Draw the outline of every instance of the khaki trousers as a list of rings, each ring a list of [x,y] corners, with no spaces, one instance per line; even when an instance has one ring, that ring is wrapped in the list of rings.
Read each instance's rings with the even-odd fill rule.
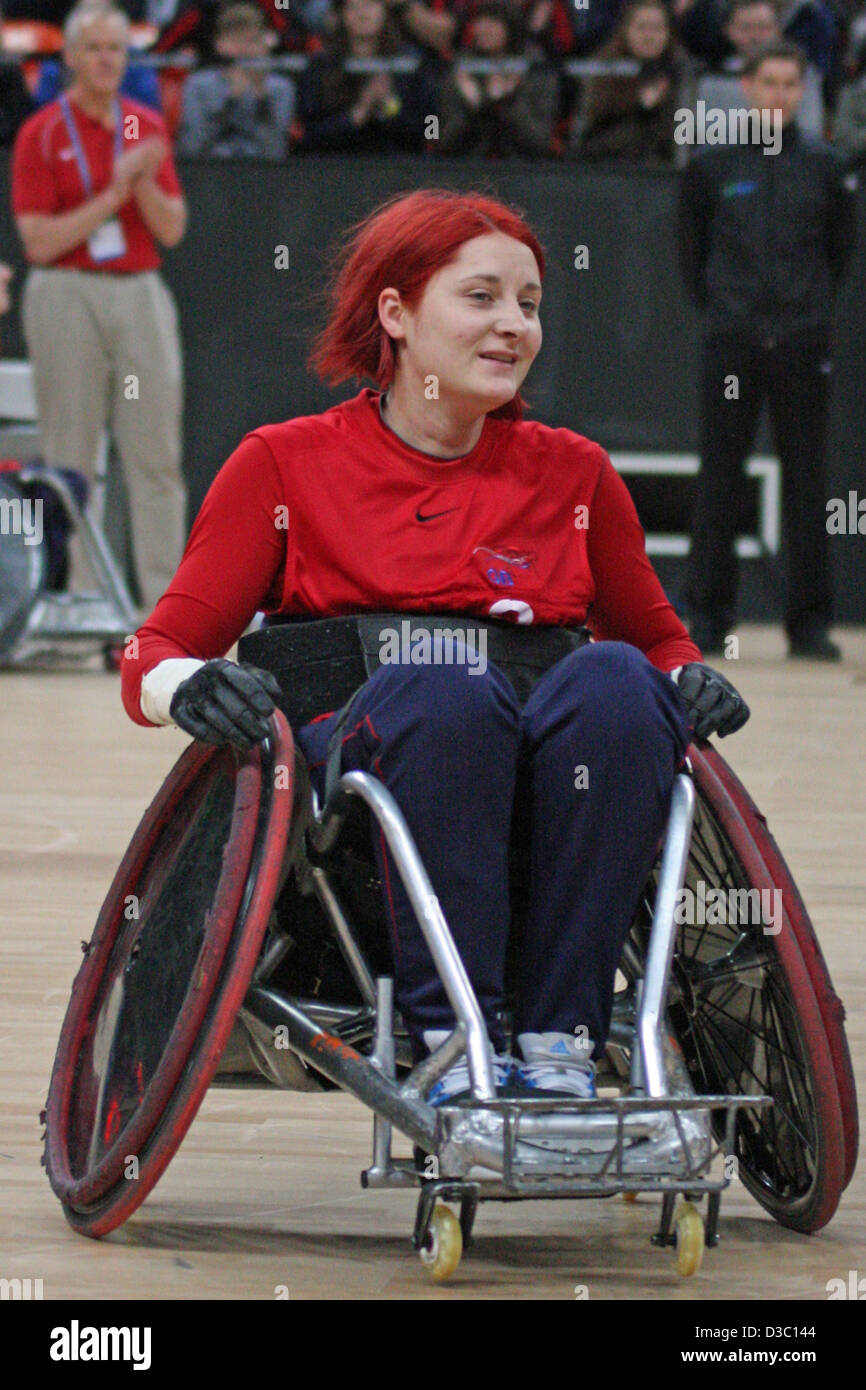
[[[22,322],[33,370],[43,454],[47,464],[75,468],[93,481],[94,463],[102,430],[108,428],[119,452],[129,498],[135,567],[143,606],[149,613],[174,575],[184,544],[186,495],[181,470],[182,361],[176,304],[157,271],[120,275],[56,268],[33,268],[29,272],[22,300]],[[72,586],[81,563],[74,546],[72,553]]]

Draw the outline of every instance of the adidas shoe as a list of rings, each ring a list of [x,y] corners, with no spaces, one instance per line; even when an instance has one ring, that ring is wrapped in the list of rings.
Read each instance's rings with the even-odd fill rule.
[[[469,1072],[467,1059],[465,1054],[435,1083],[428,1093],[427,1098],[428,1103],[435,1106],[458,1102],[469,1099],[471,1095]],[[501,1087],[506,1087],[511,1077],[513,1064],[511,1057],[500,1054],[492,1054],[494,1081],[498,1094]],[[424,1040],[431,1053],[437,1049],[449,1035],[449,1030],[429,1030],[424,1033]]]
[[[522,1081],[524,1095],[541,1098],[591,1100],[596,1098],[595,1067],[590,1058],[592,1043],[587,1040],[579,1040],[570,1034],[550,1032],[542,1034],[522,1033],[517,1038],[524,1061],[515,1065],[514,1082]],[[533,1151],[545,1157],[541,1161],[545,1164],[564,1162],[571,1168],[577,1160],[597,1159],[611,1152],[615,1140],[595,1132],[559,1134],[553,1121],[550,1135],[519,1140],[525,1155]]]
[[[550,1032],[541,1034],[525,1033],[519,1035],[518,1042],[524,1059],[522,1064],[515,1064],[515,1081],[519,1080],[527,1091],[539,1091],[554,1097],[592,1099],[596,1098],[595,1077],[595,1064],[589,1059],[593,1044],[587,1040],[579,1040],[570,1034]]]

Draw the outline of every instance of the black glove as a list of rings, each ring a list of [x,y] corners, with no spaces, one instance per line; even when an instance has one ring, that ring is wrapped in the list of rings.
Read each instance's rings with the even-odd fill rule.
[[[750,710],[737,690],[721,673],[703,663],[691,662],[681,669],[677,683],[685,704],[691,727],[698,737],[707,738],[714,732],[723,737],[740,729],[750,717]]]
[[[273,674],[251,665],[236,664],[225,659],[209,660],[178,687],[171,701],[170,714],[175,723],[198,740],[211,744],[231,744],[241,748],[249,748],[266,737],[269,731],[268,720],[281,694],[280,685]]]

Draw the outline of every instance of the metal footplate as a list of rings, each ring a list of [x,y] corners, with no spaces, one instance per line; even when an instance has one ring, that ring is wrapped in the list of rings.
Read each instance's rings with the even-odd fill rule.
[[[495,1100],[466,1106],[442,1106],[437,1112],[437,1153],[440,1172],[456,1179],[472,1172],[473,1167],[490,1168],[489,1181],[482,1182],[483,1197],[609,1195],[623,1191],[688,1191],[696,1193],[723,1191],[730,1178],[708,1176],[716,1159],[734,1155],[737,1110],[773,1104],[768,1096],[706,1096],[651,1098],[638,1095],[581,1100],[536,1098]],[[712,1112],[725,1112],[724,1135],[715,1138],[710,1120]]]
[[[39,483],[52,489],[62,504],[72,528],[76,534],[92,578],[97,587],[94,591],[68,593],[45,591],[39,595],[29,612],[26,625],[7,660],[11,665],[23,665],[32,660],[59,659],[69,646],[97,642],[121,642],[139,626],[135,608],[124,579],[103,533],[88,509],[82,509],[63,475],[57,470],[31,464],[21,469],[21,480],[26,483]]]
[[[100,593],[74,593],[49,592],[42,595],[35,603],[29,616],[26,637],[32,640],[38,638],[44,641],[77,639],[86,641],[118,639],[127,635],[134,626],[135,618],[131,611],[121,612],[113,600]]]

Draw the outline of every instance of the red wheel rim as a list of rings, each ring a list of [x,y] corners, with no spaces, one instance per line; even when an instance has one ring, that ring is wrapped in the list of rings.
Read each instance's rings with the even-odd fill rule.
[[[783,921],[781,931],[772,937],[773,947],[785,976],[792,1001],[796,1001],[802,1035],[812,1074],[817,1130],[823,1161],[823,1184],[811,1207],[799,1211],[762,1192],[760,1184],[750,1185],[747,1176],[743,1180],[757,1198],[782,1223],[795,1229],[813,1232],[827,1224],[835,1212],[845,1184],[845,1132],[833,1059],[817,1000],[785,903],[784,885],[774,885],[782,888]],[[698,789],[721,827],[740,862],[749,884],[755,887],[775,881],[760,853],[760,840],[741,815],[737,805],[704,756],[706,745],[689,749]]]
[[[856,1167],[859,1145],[859,1119],[855,1077],[847,1038],[844,1030],[845,1010],[843,1002],[835,992],[817,935],[799,891],[765,817],[729,765],[710,743],[690,748],[696,783],[712,797],[722,788],[736,808],[755,843],[775,885],[782,889],[783,913],[798,946],[814,992],[832,1057],[839,1096],[844,1134],[845,1158],[844,1187],[848,1185]]]
[[[182,815],[215,766],[235,757],[230,751],[193,744],[185,751],[145,815],[122,862],[100,914],[90,950],[76,980],[57,1051],[46,1108],[46,1165],[51,1185],[64,1204],[73,1226],[98,1236],[120,1224],[141,1204],[178,1148],[211,1081],[252,975],[280,878],[291,812],[294,781],[294,749],[288,724],[278,712],[267,744],[244,755],[235,771],[231,824],[200,950],[179,1012],[154,1070],[129,1121],[121,1127],[94,1164],[82,1172],[70,1155],[71,1117],[95,1007],[105,998],[107,969],[123,933],[122,907],[159,850],[167,824]],[[132,1154],[138,1158],[138,1177],[128,1180],[126,1162]]]

